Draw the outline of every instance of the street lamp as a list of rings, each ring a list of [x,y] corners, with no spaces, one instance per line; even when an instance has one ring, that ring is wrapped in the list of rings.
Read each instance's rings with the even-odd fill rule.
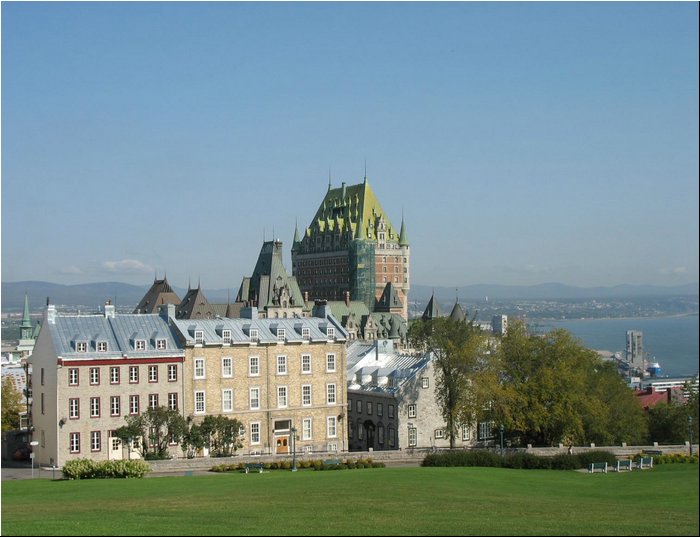
[[[694,456],[693,455],[693,420],[692,416],[688,416],[688,426],[690,438],[690,457]]]
[[[31,449],[32,447],[30,454],[31,464],[32,480],[34,477],[34,457],[35,459],[34,447],[38,445],[40,443],[37,441],[31,441],[30,443]],[[691,446],[692,444],[692,439],[691,441]]]
[[[500,447],[501,457],[503,457],[503,438],[504,430],[504,426],[501,422],[500,427]]]
[[[296,448],[295,444],[296,438],[296,431],[297,431],[295,427],[291,427],[292,439],[292,452],[293,456],[292,467],[291,471],[294,472],[298,471],[297,470],[296,465]]]

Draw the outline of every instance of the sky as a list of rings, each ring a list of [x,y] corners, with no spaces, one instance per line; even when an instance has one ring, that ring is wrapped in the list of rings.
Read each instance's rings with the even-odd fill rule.
[[[237,289],[243,277],[251,274],[263,240],[282,239],[288,271],[294,226],[309,225],[329,185],[361,183],[366,169],[368,181],[395,227],[404,215],[411,251],[412,284],[442,286],[481,284],[528,285],[555,282],[585,287],[636,284],[672,285],[698,282],[698,4],[694,2],[491,3],[343,2],[280,3],[2,2],[1,71],[2,282],[37,280],[66,284],[112,281],[146,285],[166,274],[171,285]]]

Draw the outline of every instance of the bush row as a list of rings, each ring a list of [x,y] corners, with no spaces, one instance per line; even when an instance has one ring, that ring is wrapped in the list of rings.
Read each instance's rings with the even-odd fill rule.
[[[296,463],[297,469],[311,469],[319,471],[324,470],[350,469],[371,468],[384,468],[385,464],[381,462],[375,462],[370,458],[365,459],[359,459],[355,460],[351,459],[340,460],[340,464],[334,465],[329,465],[325,464],[324,460],[298,460]],[[228,472],[244,470],[246,465],[243,461],[238,463],[217,465],[211,468],[210,471],[215,472]],[[290,470],[292,466],[291,461],[282,461],[280,462],[267,462],[263,463],[263,470]]]
[[[75,459],[65,463],[62,469],[64,478],[71,479],[123,478],[141,478],[150,471],[150,467],[144,460],[124,460],[102,461],[95,461],[88,459]]]
[[[431,454],[427,455],[421,464],[425,466],[466,466],[499,467],[517,469],[547,469],[570,470],[582,468],[587,468],[590,463],[597,462],[606,462],[610,465],[614,465],[617,459],[612,452],[599,450],[572,455],[562,454],[551,457],[545,457],[523,452],[514,453],[502,457],[498,454],[490,451],[469,451],[465,450]]]
[[[677,453],[679,454],[675,454],[657,455],[653,456],[654,464],[662,464],[683,463],[698,464],[698,454],[694,454],[692,457],[688,455]],[[637,458],[644,456],[647,457],[650,455],[639,454]]]

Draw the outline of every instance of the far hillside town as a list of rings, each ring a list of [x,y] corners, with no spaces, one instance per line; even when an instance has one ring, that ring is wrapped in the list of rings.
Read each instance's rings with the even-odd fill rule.
[[[411,322],[444,319],[475,325],[484,336],[485,349],[497,349],[514,319],[595,315],[596,310],[657,314],[665,308],[697,309],[697,302],[667,304],[662,300],[490,300],[486,297],[470,304],[460,302],[458,293],[448,302],[432,293],[427,302],[411,298],[411,248],[405,218],[395,227],[365,178],[360,184],[329,186],[317,210],[305,228],[296,227],[291,245],[291,274],[283,262],[284,244],[278,239],[263,242],[249,276],[242,277],[236,295],[224,301],[209,299],[200,282],[179,294],[165,276],[156,278],[137,304],[128,308],[105,297],[100,307],[86,306],[78,311],[47,300],[39,319],[31,314],[26,294],[21,315],[3,317],[2,374],[23,397],[18,428],[3,432],[3,459],[26,458],[31,449],[35,464],[58,467],[73,459],[113,460],[142,458],[152,437],[123,436],[126,420],[160,407],[180,414],[190,424],[202,424],[207,417],[223,416],[237,419],[236,453],[249,456],[487,447],[499,442],[497,426],[489,419],[461,425],[457,435],[450,434],[437,392],[440,381],[433,353],[415,347],[409,333]],[[689,386],[697,390],[698,378],[659,379],[657,367],[647,359],[642,332],[629,330],[624,352],[602,356],[614,363],[643,408],[687,399]],[[211,448],[184,445],[173,437],[166,448],[172,457],[209,457]]]

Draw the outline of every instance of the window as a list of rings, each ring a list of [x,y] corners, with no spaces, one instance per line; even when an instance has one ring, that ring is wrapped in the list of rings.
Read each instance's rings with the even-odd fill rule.
[[[362,413],[362,400],[360,400],[358,399],[356,403],[356,412],[358,413]]]
[[[392,426],[387,429],[388,441],[389,446],[393,448],[395,445],[395,430]]]
[[[195,414],[201,414],[205,413],[205,391],[195,391],[194,395],[195,403]]]
[[[335,329],[336,328],[328,326],[326,331],[328,340],[329,339],[331,339],[335,338]]]
[[[149,394],[149,408],[153,408],[154,409],[158,407],[158,401],[159,397],[158,394]]]
[[[129,382],[133,384],[134,383],[138,383],[139,381],[139,367],[137,366],[130,366],[129,369]]]
[[[463,441],[467,441],[470,440],[470,430],[468,426],[467,425],[463,425],[465,426],[462,426],[462,439]]]
[[[302,405],[305,406],[311,406],[312,402],[312,390],[311,385],[306,384],[308,385],[302,385]]]
[[[287,407],[287,386],[278,386],[277,391],[277,407],[282,408]]]
[[[302,327],[302,339],[305,340],[309,340],[310,338],[310,329],[307,327]]]
[[[336,370],[336,358],[335,354],[327,354],[327,358],[326,371],[329,372],[335,372]]]
[[[167,348],[167,341],[166,339],[158,338],[160,339],[156,339],[156,349],[159,350],[166,350]]]
[[[336,452],[337,450],[337,443],[328,443],[327,447],[327,451],[330,452]]]
[[[168,381],[171,382],[177,381],[177,365],[175,364],[170,364],[167,366],[168,374]]]
[[[367,415],[372,415],[373,409],[373,405],[371,401],[368,401],[366,404],[366,411]]]
[[[311,355],[306,354],[301,356],[301,370],[302,374],[310,374],[311,372]]]
[[[90,374],[90,385],[99,385],[100,381],[100,372],[99,368],[90,368],[89,372]]]
[[[434,432],[434,438],[437,439],[443,439],[444,437],[444,429],[436,429]]]
[[[408,417],[411,418],[415,418],[416,416],[416,405],[414,404],[410,405],[408,405]]]
[[[233,412],[233,389],[224,389],[222,392],[222,412]]]
[[[429,378],[427,377],[422,377],[421,380],[421,384],[423,389],[425,389],[429,388]]]
[[[79,383],[79,370],[76,368],[70,368],[69,371],[69,386],[77,386]]]
[[[111,396],[110,399],[110,415],[113,416],[119,416],[120,414],[120,396]]]
[[[140,339],[139,340],[135,340],[135,350],[140,351],[145,351],[146,349],[146,340]]]
[[[327,404],[335,404],[336,402],[336,384],[332,383],[328,384],[327,385]]]
[[[98,341],[97,344],[97,351],[100,352],[107,352],[107,342],[105,341]]]
[[[176,393],[168,393],[168,408],[171,410],[178,410],[178,394]]]
[[[158,381],[158,366],[156,365],[149,365],[148,368],[148,380],[151,384]]]
[[[225,329],[222,331],[222,335],[223,343],[226,344],[230,344],[231,342],[231,330],[229,329]]]
[[[302,422],[302,440],[312,440],[312,418],[304,418]]]
[[[377,416],[382,417],[383,415],[383,403],[377,403]]]
[[[251,356],[250,358],[249,356],[249,376],[259,376],[260,373],[259,368],[259,357],[255,356]]]
[[[222,377],[229,378],[233,376],[232,357],[222,357]]]
[[[478,439],[480,440],[493,438],[492,427],[492,422],[479,422]]]
[[[254,422],[250,424],[250,444],[260,444],[260,422]]]
[[[388,407],[388,418],[393,419],[394,417],[394,406],[393,404],[389,404]]]
[[[194,333],[194,341],[195,345],[202,345],[203,343],[203,331],[201,330],[195,330]]]
[[[385,431],[383,425],[378,425],[377,430],[378,444],[380,445],[384,445],[385,441]]]
[[[334,416],[328,416],[327,419],[327,437],[331,438],[336,437],[337,437],[337,418]]]
[[[252,328],[251,327],[249,335],[250,341],[255,342],[257,342],[259,340],[259,336],[258,329]]]
[[[72,419],[78,419],[79,417],[79,399],[77,398],[73,398],[69,399],[69,418]]]
[[[251,410],[260,409],[260,389],[256,387],[257,388],[250,388],[249,393],[249,406]]]
[[[120,382],[120,368],[118,367],[110,367],[110,383],[113,384],[119,384]]]
[[[80,451],[80,433],[70,433],[69,438],[70,453],[79,453]]]
[[[90,417],[95,418],[100,416],[100,398],[98,397],[92,397],[94,398],[90,398]]]
[[[140,409],[139,400],[139,395],[130,395],[129,398],[129,412],[131,415],[135,415],[139,414]]]
[[[408,429],[408,445],[411,447],[415,447],[417,444],[417,429],[413,427],[412,427]]]
[[[45,414],[45,395],[42,391],[41,396],[41,414]]]
[[[81,341],[80,341],[76,343],[76,351],[82,353],[87,352],[87,342]]]
[[[287,357],[285,356],[277,356],[277,374],[280,375],[286,375],[287,373]]]
[[[283,342],[284,342],[286,338],[285,329],[281,328],[278,328],[277,331],[277,340]]]
[[[205,378],[205,367],[204,358],[195,358],[194,379],[201,379]]]

